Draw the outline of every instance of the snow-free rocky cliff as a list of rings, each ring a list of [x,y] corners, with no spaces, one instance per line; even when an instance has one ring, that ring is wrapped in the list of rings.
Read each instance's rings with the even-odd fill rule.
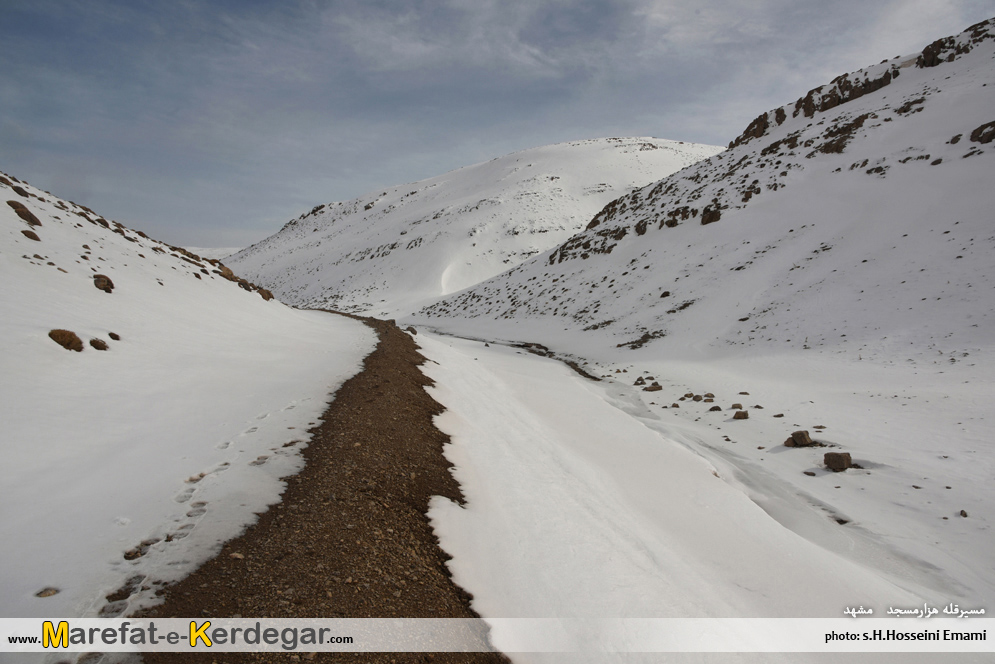
[[[337,384],[358,370],[375,343],[374,334],[358,322],[323,313],[294,311],[235,275],[222,264],[170,246],[7,175],[0,175],[0,450],[0,617],[119,615],[150,596],[159,584],[185,575],[280,495],[280,478],[300,466],[296,452],[308,440],[307,428],[322,412]]]
[[[320,205],[285,225],[281,231],[225,260],[241,275],[272,290],[280,300],[298,306],[321,307],[385,316],[411,312],[439,297],[466,288],[552,248],[582,229],[596,212],[614,198],[720,151],[719,147],[650,138],[607,138],[572,142],[526,150],[415,183],[387,188],[350,201]]]

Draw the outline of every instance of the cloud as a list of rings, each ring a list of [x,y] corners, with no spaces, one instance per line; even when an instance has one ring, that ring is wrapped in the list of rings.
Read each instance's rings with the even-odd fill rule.
[[[212,237],[257,239],[314,204],[358,196],[372,189],[413,180],[529,146],[607,135],[644,135],[725,144],[761,111],[789,102],[839,74],[921,47],[995,13],[992,0],[892,0],[871,4],[861,1],[759,0],[746,4],[729,0],[395,0],[198,1],[167,3],[114,0],[6,0],[0,30],[0,146],[4,169],[126,222],[150,224],[163,240],[210,245]]]

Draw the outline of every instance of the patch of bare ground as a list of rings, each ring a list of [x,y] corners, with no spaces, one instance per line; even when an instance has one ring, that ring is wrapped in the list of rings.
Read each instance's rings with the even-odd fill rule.
[[[365,361],[363,370],[340,388],[303,454],[307,464],[299,474],[289,477],[282,502],[268,510],[241,536],[225,544],[219,554],[187,578],[165,589],[165,603],[143,613],[147,617],[340,618],[441,617],[464,618],[478,617],[470,607],[471,596],[454,584],[444,563],[450,558],[440,547],[425,515],[431,495],[439,495],[462,502],[461,492],[441,451],[449,438],[433,426],[432,418],[444,409],[422,389],[432,382],[417,368],[425,361],[412,338],[390,321],[361,319],[376,330],[380,338],[377,348]],[[256,653],[145,653],[145,663],[298,661],[335,662],[489,662],[509,662],[499,653],[308,653],[288,654]]]

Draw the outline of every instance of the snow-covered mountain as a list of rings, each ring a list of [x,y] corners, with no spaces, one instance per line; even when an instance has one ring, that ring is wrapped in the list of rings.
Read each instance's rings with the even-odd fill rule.
[[[439,297],[476,284],[553,247],[575,234],[607,201],[722,150],[718,147],[649,138],[607,138],[573,142],[526,150],[415,183],[397,186],[346,202],[321,205],[285,225],[281,231],[227,259],[227,263],[249,279],[270,288],[281,301],[300,306],[321,307],[386,316],[411,312]]]
[[[403,321],[470,338],[513,342],[564,357],[605,381],[610,403],[713,463],[718,473],[791,531],[868,567],[980,605],[995,601],[995,575],[990,556],[995,467],[990,434],[995,365],[995,19],[911,53],[843,76],[755,119],[727,150],[609,203],[569,240],[487,281],[428,306]],[[834,473],[823,462],[827,451],[848,452],[860,468]],[[822,447],[789,447],[783,442],[797,430],[807,430]],[[467,587],[480,598],[488,589]]]
[[[570,328],[634,348],[648,343],[670,352],[694,353],[729,348],[776,350],[814,348],[853,355],[931,359],[937,346],[965,351],[993,341],[993,226],[995,158],[995,36],[990,20],[927,47],[922,53],[901,57],[840,77],[792,103],[762,114],[723,152],[611,202],[567,242],[487,282],[425,308],[418,317],[450,329],[475,329],[470,320],[514,336],[524,322],[537,322],[536,331]]]
[[[331,388],[356,371],[375,343],[374,334],[357,322],[318,312],[300,312],[283,305],[218,262],[163,243],[7,175],[0,175],[0,328],[0,454],[0,617],[117,615],[165,581],[181,576],[205,559],[221,540],[232,537],[268,504],[279,500],[280,478],[300,466],[296,451],[307,438],[306,428],[323,412]]]

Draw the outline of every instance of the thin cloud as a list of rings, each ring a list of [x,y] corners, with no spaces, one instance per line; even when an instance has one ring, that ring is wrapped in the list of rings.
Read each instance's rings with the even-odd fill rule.
[[[655,0],[481,0],[236,2],[6,1],[0,29],[0,150],[3,169],[174,243],[232,245],[261,238],[314,204],[352,198],[373,189],[423,178],[518,149],[561,141],[609,135],[653,135],[680,140],[725,144],[759,113],[792,100],[841,73],[913,50],[995,13],[993,0],[894,0],[869,5],[862,1],[760,0],[756,2]]]

